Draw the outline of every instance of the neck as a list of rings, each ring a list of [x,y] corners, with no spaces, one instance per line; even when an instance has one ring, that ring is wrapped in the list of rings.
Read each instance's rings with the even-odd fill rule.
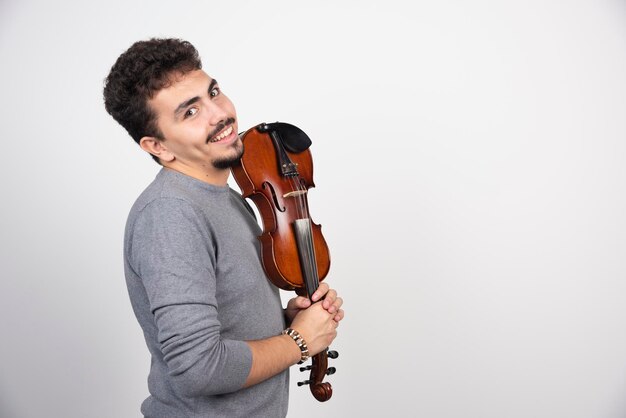
[[[220,169],[210,166],[194,167],[181,163],[176,160],[171,162],[167,162],[163,164],[164,167],[181,173],[206,183],[217,186],[226,186],[230,171],[229,169]]]

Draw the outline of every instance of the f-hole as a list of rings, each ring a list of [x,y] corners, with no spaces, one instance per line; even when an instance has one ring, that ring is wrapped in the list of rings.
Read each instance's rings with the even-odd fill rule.
[[[285,212],[286,209],[283,205],[282,209],[278,200],[275,191],[273,187],[270,182],[265,181],[264,183],[263,181],[263,186],[264,190],[266,188],[270,190],[274,204],[277,210],[281,212]]]

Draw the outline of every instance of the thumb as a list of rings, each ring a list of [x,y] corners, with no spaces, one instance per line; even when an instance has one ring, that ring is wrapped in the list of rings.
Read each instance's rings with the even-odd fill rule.
[[[293,300],[293,307],[296,308],[300,309],[304,309],[310,306],[311,305],[311,301],[307,298],[302,296],[299,296],[291,300]]]

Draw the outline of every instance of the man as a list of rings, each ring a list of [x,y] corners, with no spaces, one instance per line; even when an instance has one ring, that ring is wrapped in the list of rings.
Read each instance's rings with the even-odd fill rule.
[[[106,109],[128,132],[135,141],[163,167],[155,179],[139,197],[130,212],[125,233],[124,257],[126,280],[133,309],[142,328],[152,359],[148,383],[150,395],[142,404],[142,413],[149,417],[277,417],[286,415],[288,396],[288,368],[305,357],[322,351],[335,339],[338,322],[343,318],[342,299],[324,283],[310,300],[300,297],[291,299],[283,311],[277,289],[267,280],[261,266],[257,239],[260,229],[242,197],[228,187],[229,168],[243,153],[234,106],[221,91],[217,82],[203,71],[196,49],[187,42],[175,39],[153,39],[136,43],[118,58],[105,82],[104,95]],[[284,333],[287,324],[296,332]],[[298,333],[307,345],[298,344]]]

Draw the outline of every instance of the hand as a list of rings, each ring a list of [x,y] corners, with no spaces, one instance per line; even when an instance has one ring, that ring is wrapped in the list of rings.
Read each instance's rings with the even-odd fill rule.
[[[335,314],[333,318],[337,323],[343,319],[344,315],[344,311],[340,307],[342,306],[343,302],[342,298],[337,296],[337,292],[333,289],[330,289],[328,284],[322,282],[312,296],[313,303],[319,301],[323,296],[322,306],[329,314]],[[298,312],[311,306],[312,301],[305,297],[299,296],[289,300],[285,313],[289,323],[293,322],[293,320]]]
[[[326,349],[337,336],[337,332],[338,322],[334,320],[335,314],[331,314],[322,306],[322,302],[318,302],[313,304],[308,308],[299,311],[292,322],[290,327],[298,332],[306,342],[309,352],[311,356],[315,355]]]

